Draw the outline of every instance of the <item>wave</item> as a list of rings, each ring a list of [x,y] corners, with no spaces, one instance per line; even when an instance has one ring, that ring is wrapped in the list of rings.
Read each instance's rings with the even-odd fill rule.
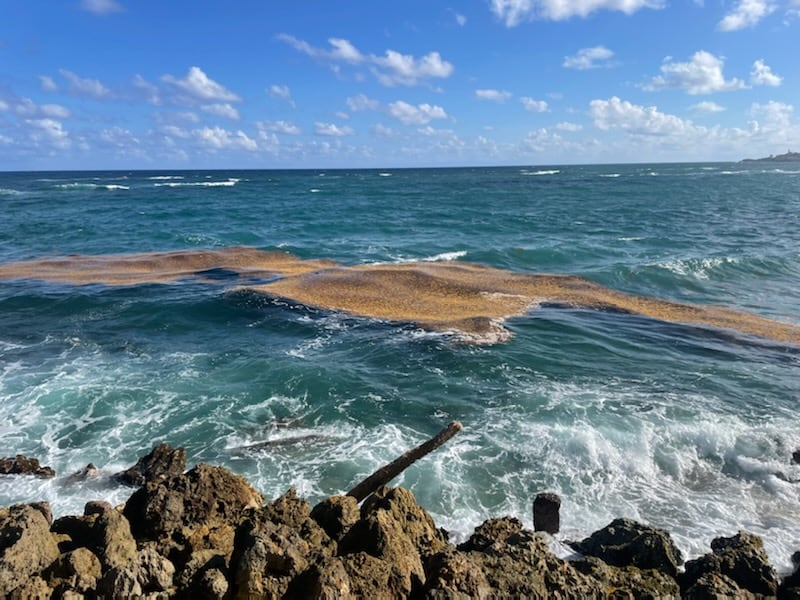
[[[154,186],[159,187],[230,187],[234,186],[242,180],[235,178],[230,178],[224,181],[214,181],[192,182],[171,182],[155,183]]]
[[[112,191],[127,190],[131,187],[117,184],[101,184],[91,183],[71,182],[73,183],[57,184],[54,187],[58,189],[79,191],[82,190],[107,190]]]
[[[0,188],[0,195],[21,195],[25,193],[19,190],[8,188]]]
[[[600,174],[599,177],[612,178],[617,178],[621,176],[621,174],[619,173],[609,173],[605,174]]]
[[[149,180],[182,180],[186,178],[183,176],[177,176],[169,175],[167,176],[153,176],[146,178]]]
[[[549,170],[539,170],[535,171],[521,170],[520,174],[528,176],[533,176],[552,175],[559,174],[561,170],[557,169],[551,169]]]
[[[687,258],[674,260],[653,265],[667,270],[678,275],[693,277],[699,279],[708,280],[714,272],[727,265],[737,265],[741,263],[741,258],[735,257],[712,257],[710,258]]]

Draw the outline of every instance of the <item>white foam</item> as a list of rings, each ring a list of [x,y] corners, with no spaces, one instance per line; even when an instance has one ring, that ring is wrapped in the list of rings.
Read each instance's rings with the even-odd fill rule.
[[[602,174],[598,175],[601,177],[610,178],[617,178],[621,176],[621,174],[619,173],[609,173],[607,174]]]
[[[148,177],[148,180],[183,180],[185,176],[151,176],[153,177]]]
[[[521,170],[520,174],[527,176],[534,176],[553,175],[561,173],[559,169],[551,169],[547,170],[539,170],[535,171]]]
[[[708,280],[715,270],[725,266],[739,264],[742,260],[737,257],[712,257],[708,258],[687,258],[670,261],[653,265],[670,271],[678,275],[692,277],[703,280]]]
[[[222,181],[183,182],[173,182],[155,183],[154,186],[159,187],[231,187],[236,185],[241,180],[236,178],[229,178],[229,179]]]

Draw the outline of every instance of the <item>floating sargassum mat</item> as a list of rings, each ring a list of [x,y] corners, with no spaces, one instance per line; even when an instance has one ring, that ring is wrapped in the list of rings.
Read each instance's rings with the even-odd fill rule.
[[[0,264],[0,279],[23,278],[78,284],[134,285],[148,283],[166,283],[189,279],[220,283],[219,271],[230,273],[229,279],[235,287],[317,308],[347,313],[356,316],[411,323],[426,329],[455,333],[466,341],[476,343],[496,343],[509,339],[511,334],[502,323],[510,317],[523,315],[538,305],[545,304],[629,313],[664,321],[733,330],[783,343],[800,345],[800,325],[771,319],[747,312],[723,307],[674,302],[616,291],[579,276],[522,273],[470,263],[454,262],[428,262],[343,266],[332,260],[304,259],[283,252],[263,251],[247,247],[230,247],[221,249],[90,256],[74,255]],[[266,282],[244,286],[253,279]]]

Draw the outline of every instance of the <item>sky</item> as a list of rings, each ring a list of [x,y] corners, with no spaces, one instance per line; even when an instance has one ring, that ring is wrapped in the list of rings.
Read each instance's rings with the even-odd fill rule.
[[[0,7],[0,170],[234,168],[363,168],[720,161],[733,161],[800,149],[800,120],[794,106],[800,101],[800,0],[326,0],[286,2],[251,0],[2,0]]]

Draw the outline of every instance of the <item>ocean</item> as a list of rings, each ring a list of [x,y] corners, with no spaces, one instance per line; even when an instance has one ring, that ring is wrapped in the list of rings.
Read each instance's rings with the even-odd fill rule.
[[[706,553],[712,538],[743,530],[763,536],[772,564],[788,571],[792,552],[800,549],[800,466],[791,462],[799,446],[800,346],[730,328],[662,319],[625,310],[547,301],[534,303],[502,322],[508,337],[478,344],[446,328],[315,305],[249,289],[273,279],[224,267],[166,281],[66,281],[45,277],[0,278],[0,456],[27,454],[56,469],[55,480],[0,475],[0,504],[48,500],[57,516],[79,512],[92,498],[123,502],[132,491],[103,478],[70,484],[66,478],[91,462],[107,475],[128,467],[160,441],[185,447],[190,465],[206,462],[227,467],[273,498],[293,486],[312,502],[346,491],[378,467],[441,430],[451,419],[463,422],[463,432],[396,478],[457,539],[490,516],[514,515],[532,527],[531,501],[543,490],[562,495],[562,539],[578,539],[624,515],[670,531],[687,558]],[[143,262],[167,252],[246,248],[285,252],[303,261],[332,260],[346,267],[451,266],[472,263],[520,274],[572,274],[619,292],[684,304],[725,307],[800,326],[800,168],[796,165],[714,163],[382,170],[53,172],[0,173],[0,270],[6,264],[79,255],[137,254]]]

